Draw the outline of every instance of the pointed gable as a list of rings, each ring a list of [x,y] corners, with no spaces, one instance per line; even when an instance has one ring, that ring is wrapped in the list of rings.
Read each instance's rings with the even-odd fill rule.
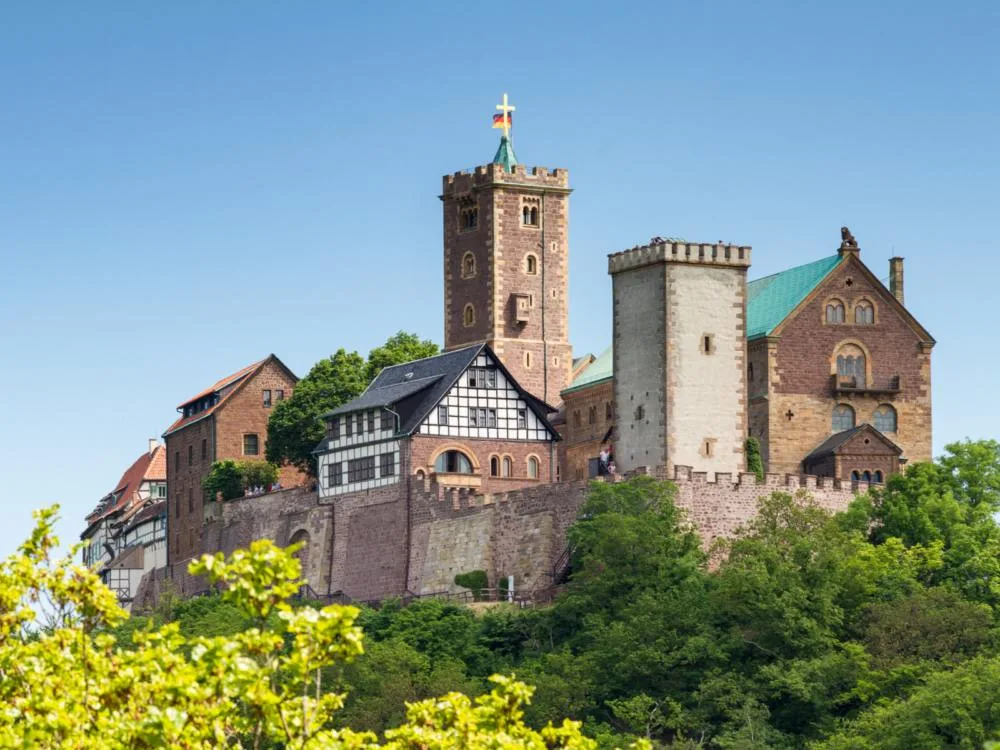
[[[748,282],[747,287],[747,340],[770,335],[822,282],[841,261],[839,254]]]

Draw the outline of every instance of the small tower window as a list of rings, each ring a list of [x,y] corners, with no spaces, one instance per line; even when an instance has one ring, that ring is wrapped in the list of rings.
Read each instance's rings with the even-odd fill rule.
[[[526,369],[531,369],[531,354],[528,350],[524,354],[524,365]]]
[[[854,322],[858,325],[870,325],[874,324],[874,309],[871,303],[865,300],[856,303],[854,311]]]
[[[705,354],[710,354],[714,353],[714,335],[710,334],[704,334],[702,337],[702,352]]]
[[[465,327],[472,327],[475,323],[475,311],[473,306],[471,303],[466,305],[464,309],[463,322]]]
[[[644,405],[639,405],[635,410],[635,420],[640,421],[644,419]]]
[[[530,203],[526,202],[522,208],[522,225],[536,227],[539,225],[539,212],[537,203]],[[537,199],[530,199],[530,198],[525,201],[537,201]]]
[[[529,254],[526,258],[526,273],[532,275],[537,274],[537,259],[535,255]]]
[[[470,231],[476,229],[478,225],[478,209],[473,207],[471,208],[462,208],[460,216],[460,225],[462,231]]]
[[[472,252],[468,252],[463,256],[462,263],[462,268],[461,272],[462,278],[468,278],[476,276],[476,260],[474,255]]]

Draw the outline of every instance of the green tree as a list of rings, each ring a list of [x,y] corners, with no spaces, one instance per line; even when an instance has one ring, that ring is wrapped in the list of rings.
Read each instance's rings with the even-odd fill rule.
[[[209,472],[201,482],[207,499],[213,500],[220,495],[223,501],[231,500],[244,496],[243,476],[237,463],[231,459],[213,462]]]
[[[438,346],[432,342],[420,339],[416,334],[399,332],[371,351],[367,362],[356,352],[350,352],[340,349],[333,355],[316,363],[307,375],[298,382],[291,397],[276,404],[269,419],[266,455],[268,461],[279,465],[288,462],[310,476],[316,476],[316,462],[312,452],[323,437],[324,427],[320,418],[325,413],[357,397],[384,367],[434,355],[438,352]]]
[[[754,437],[748,437],[745,442],[746,470],[755,474],[760,481],[764,481],[764,470],[759,441]]]

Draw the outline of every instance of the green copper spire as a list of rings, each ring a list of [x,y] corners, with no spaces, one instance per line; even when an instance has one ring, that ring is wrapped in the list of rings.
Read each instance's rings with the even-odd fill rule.
[[[517,165],[517,160],[510,139],[506,136],[502,136],[500,144],[492,163],[502,165],[505,171],[509,173],[513,172],[513,167]]]

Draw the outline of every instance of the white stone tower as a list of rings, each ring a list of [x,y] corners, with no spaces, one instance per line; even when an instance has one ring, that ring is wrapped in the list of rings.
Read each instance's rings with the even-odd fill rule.
[[[620,472],[643,466],[665,466],[671,474],[675,465],[690,465],[699,471],[736,472],[744,470],[744,441],[746,434],[746,277],[752,249],[747,246],[696,244],[655,238],[649,245],[609,255],[609,269],[613,282],[614,396],[616,406],[615,461]]]

